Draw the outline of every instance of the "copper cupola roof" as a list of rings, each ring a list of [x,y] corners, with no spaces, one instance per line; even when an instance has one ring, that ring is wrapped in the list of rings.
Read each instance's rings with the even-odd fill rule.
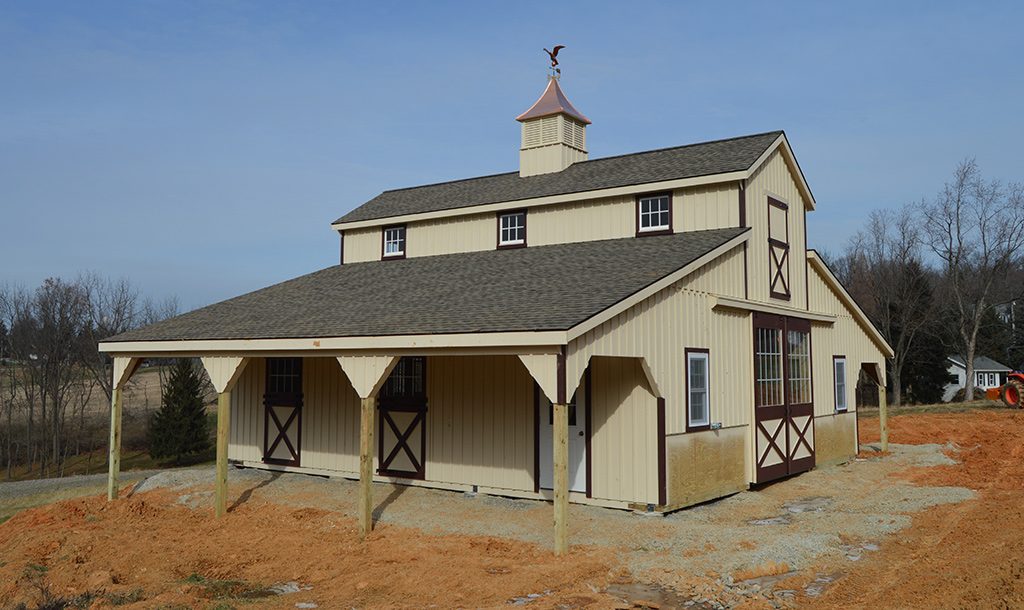
[[[524,121],[563,113],[585,124],[591,124],[590,120],[573,106],[562,91],[557,78],[549,77],[548,85],[541,96],[527,111],[516,117],[516,121]]]

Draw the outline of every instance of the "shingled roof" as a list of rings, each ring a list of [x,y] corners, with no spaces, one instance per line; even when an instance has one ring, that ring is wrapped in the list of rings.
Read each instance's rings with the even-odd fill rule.
[[[104,342],[303,338],[567,330],[750,230],[745,228],[728,228],[640,238],[630,238],[544,246],[337,265],[105,340]]]
[[[337,223],[353,222],[526,199],[718,174],[749,169],[783,132],[775,131],[761,134],[578,162],[560,172],[524,177],[515,172],[402,189],[386,191],[335,221]]]

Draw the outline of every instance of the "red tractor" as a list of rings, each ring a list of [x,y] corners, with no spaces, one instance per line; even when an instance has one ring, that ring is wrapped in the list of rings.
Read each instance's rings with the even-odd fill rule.
[[[1006,383],[1000,387],[991,389],[986,392],[986,397],[993,400],[1000,399],[1009,407],[1014,408],[1024,408],[1024,373],[1015,371],[1008,374]]]

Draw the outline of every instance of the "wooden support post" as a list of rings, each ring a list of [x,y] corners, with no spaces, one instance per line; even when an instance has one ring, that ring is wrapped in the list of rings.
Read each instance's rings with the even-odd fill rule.
[[[880,430],[880,439],[881,451],[888,451],[888,439],[889,435],[888,420],[888,412],[886,388],[884,384],[879,384],[879,408]]]
[[[372,528],[372,492],[374,420],[376,397],[372,396],[361,399],[360,432],[360,475],[358,505],[359,528],[360,538],[365,540]]]
[[[118,497],[120,458],[121,432],[122,390],[116,387],[112,391],[108,466],[108,502]]]
[[[225,391],[218,394],[217,420],[216,475],[215,513],[218,518],[226,514],[227,499],[228,453],[230,422],[230,413],[231,395],[229,391]]]
[[[553,407],[553,451],[554,513],[554,550],[557,555],[565,554],[568,549],[567,521],[568,515],[568,405],[563,403],[555,403]]]

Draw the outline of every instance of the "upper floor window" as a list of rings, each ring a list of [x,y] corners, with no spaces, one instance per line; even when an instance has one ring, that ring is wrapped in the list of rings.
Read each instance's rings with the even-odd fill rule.
[[[670,233],[672,229],[671,222],[671,202],[672,198],[670,193],[643,195],[637,198],[637,235]]]
[[[517,212],[501,213],[498,216],[498,248],[526,246],[526,211],[515,211]]]
[[[383,245],[382,254],[382,258],[404,258],[406,251],[406,229],[405,225],[396,225],[398,226],[386,227],[383,230],[382,239]]]
[[[835,356],[833,360],[834,374],[835,407],[836,411],[847,411],[848,407],[847,401],[846,390],[847,383],[846,378],[846,361],[845,357],[839,356]]]
[[[768,239],[769,259],[770,297],[790,300],[789,243],[788,204],[768,196]]]
[[[686,354],[687,413],[687,431],[707,428],[710,426],[709,403],[709,352],[705,350],[687,349]]]

